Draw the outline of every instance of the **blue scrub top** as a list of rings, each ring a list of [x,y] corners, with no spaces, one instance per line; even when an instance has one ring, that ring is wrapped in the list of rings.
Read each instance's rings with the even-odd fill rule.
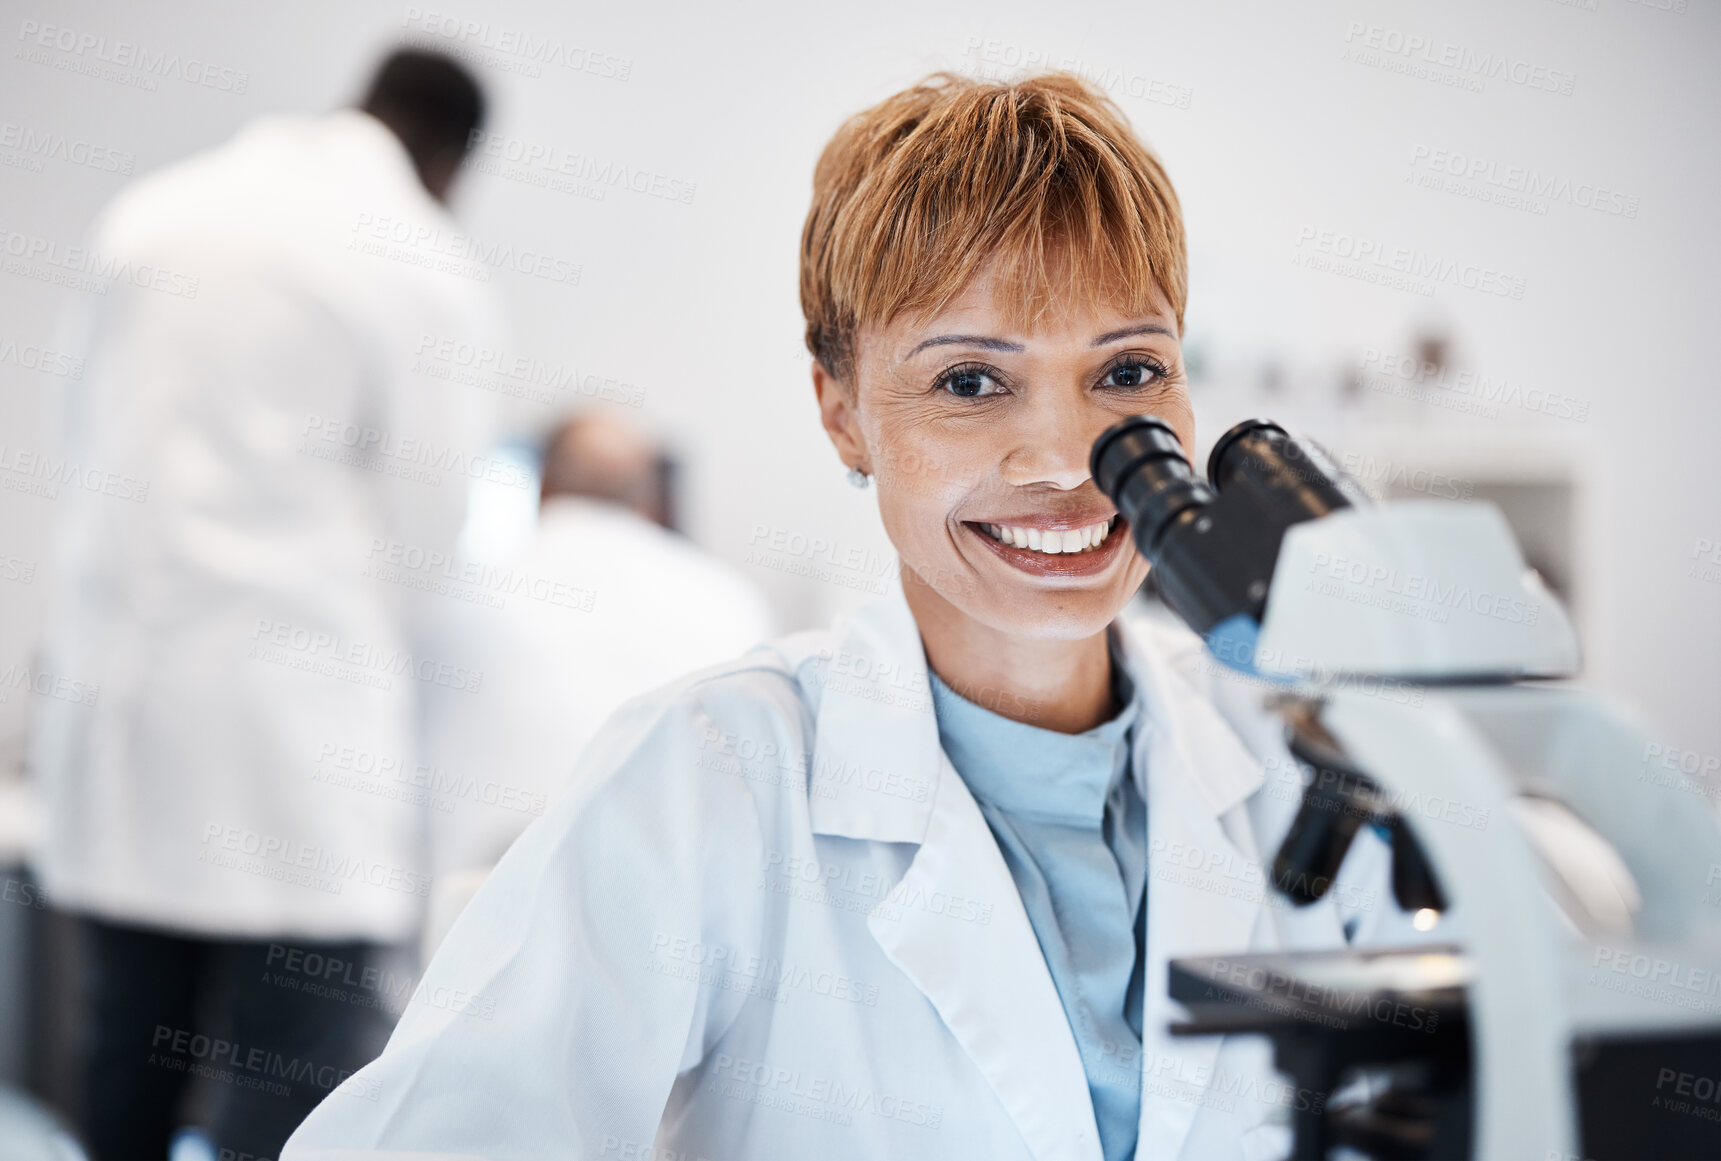
[[[1114,719],[1080,735],[1064,734],[1004,718],[954,693],[935,673],[930,679],[942,746],[975,799],[999,845],[1047,963],[1083,1061],[1106,1161],[1122,1161],[1134,1155],[1140,1114],[1143,943],[1145,934],[1146,806],[1129,772],[1131,748],[1138,730],[1132,683],[1113,653],[1114,695],[1124,708]]]

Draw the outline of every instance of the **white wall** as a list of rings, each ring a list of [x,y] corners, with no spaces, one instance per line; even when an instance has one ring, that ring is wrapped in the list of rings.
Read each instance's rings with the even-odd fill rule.
[[[800,340],[795,254],[816,152],[842,117],[935,68],[1002,69],[1027,59],[1099,70],[1176,180],[1189,222],[1193,268],[1188,337],[1216,383],[1251,383],[1266,364],[1287,367],[1290,385],[1274,397],[1213,386],[1202,410],[1220,424],[1240,409],[1322,416],[1324,385],[1368,350],[1403,351],[1418,320],[1437,316],[1458,335],[1460,364],[1527,389],[1556,390],[1588,404],[1583,423],[1506,407],[1500,418],[1445,425],[1446,441],[1506,461],[1546,443],[1594,469],[1591,514],[1578,532],[1590,679],[1633,700],[1672,747],[1721,756],[1721,562],[1693,562],[1699,542],[1721,543],[1716,457],[1721,404],[1707,356],[1717,295],[1721,15],[1708,0],[1574,2],[1485,0],[1430,6],[1384,1],[1039,4],[966,0],[824,5],[461,3],[452,16],[598,53],[609,78],[498,51],[483,73],[496,99],[496,133],[697,184],[690,205],[611,188],[601,200],[474,173],[457,207],[478,234],[538,248],[584,265],[574,288],[501,271],[521,352],[645,388],[641,418],[674,441],[688,460],[688,522],[699,541],[741,563],[761,527],[833,543],[834,582],[746,564],[795,625],[819,621],[880,576],[865,556],[885,551],[869,494],[852,492],[817,426]],[[411,30],[411,13],[441,6],[331,0],[278,4],[7,2],[1,7],[0,230],[70,245],[125,178],[50,156],[37,172],[9,135],[51,133],[131,154],[140,173],[220,140],[257,114],[327,108],[351,96],[376,53]],[[0,670],[26,659],[45,594],[55,502],[6,487],[0,494]],[[1408,182],[1419,149],[1460,152],[1636,199],[1635,217],[1555,201],[1541,213],[1486,203]],[[1517,301],[1442,281],[1426,296],[1295,266],[1323,230],[1414,251],[1437,263],[1488,268],[1523,288]],[[98,50],[26,52],[40,24],[149,47],[247,75],[243,95],[159,75],[153,92],[87,73]],[[0,443],[35,449],[63,384],[0,350]],[[1431,56],[1504,57],[1507,65],[1477,92],[1358,59],[1372,24],[1383,45],[1421,36]],[[0,343],[49,343],[76,292],[0,271]],[[1366,392],[1367,407],[1327,427],[1366,451],[1391,413],[1401,448],[1405,417]],[[0,757],[15,766],[30,695],[10,687],[0,708]],[[1450,415],[1411,416],[1412,433]]]

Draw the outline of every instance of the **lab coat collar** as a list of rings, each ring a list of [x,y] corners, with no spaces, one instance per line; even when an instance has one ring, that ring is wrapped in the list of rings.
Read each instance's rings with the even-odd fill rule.
[[[900,587],[856,611],[823,648],[810,809],[815,832],[921,845],[904,878],[869,918],[869,928],[887,955],[921,989],[991,1084],[1037,1158],[1098,1158],[1100,1146],[1079,1052],[1019,895],[978,806],[940,748],[920,634]],[[1127,615],[1118,621],[1119,655],[1131,674],[1146,733],[1134,756],[1133,774],[1149,806],[1150,870],[1175,852],[1195,851],[1227,868],[1260,866],[1242,803],[1265,780],[1262,767],[1187,673],[1202,655],[1197,638],[1158,631]],[[1144,1094],[1138,1155],[1176,1157],[1213,1078],[1218,1039],[1174,1040],[1162,1031],[1175,1012],[1166,996],[1167,961],[1174,957],[1250,946],[1262,911],[1265,890],[1160,889],[1150,878],[1144,1002]]]
[[[1126,610],[1113,626],[1118,636],[1118,653],[1136,685],[1136,696],[1146,721],[1177,758],[1177,767],[1189,775],[1184,780],[1210,816],[1223,815],[1255,793],[1264,783],[1265,771],[1194,678],[1202,665],[1210,663],[1199,638],[1192,633],[1164,629]]]
[[[1267,895],[1259,851],[1246,811],[1237,808],[1264,783],[1264,769],[1192,676],[1206,656],[1194,635],[1159,630],[1144,619],[1119,618],[1120,643],[1151,727],[1136,751],[1135,774],[1148,804],[1149,879],[1147,898],[1146,968],[1143,981],[1143,1097],[1136,1155],[1144,1157],[1177,1157],[1214,1080],[1221,1041],[1217,1036],[1179,1040],[1165,1030],[1180,1013],[1167,994],[1169,962],[1175,958],[1256,947],[1271,936],[1271,925],[1263,922]]]
[[[931,819],[938,783],[945,772],[922,640],[898,579],[889,592],[857,609],[839,624],[830,644],[818,648],[821,663],[811,678],[819,688],[813,767],[809,772],[811,819],[815,833],[889,842],[921,842]],[[1126,611],[1115,623],[1119,656],[1131,676],[1142,719],[1182,772],[1195,803],[1210,816],[1224,815],[1262,787],[1265,771],[1189,676],[1205,655],[1195,635],[1164,630]],[[1137,763],[1138,786],[1146,798],[1149,789],[1144,769]]]
[[[820,653],[818,725],[809,799],[814,832],[920,845],[902,880],[868,917],[869,929],[884,952],[927,998],[1006,1107],[1037,1161],[1099,1161],[1101,1154],[1084,1068],[1058,994],[1013,880],[979,807],[941,748],[918,627],[899,586],[855,612]]]
[[[875,841],[920,843],[926,834],[944,769],[928,678],[928,668],[918,628],[897,580],[890,593],[862,606],[840,623],[832,640],[819,649],[820,660],[811,677],[818,687],[817,727],[812,769],[808,774],[811,822],[814,832]]]

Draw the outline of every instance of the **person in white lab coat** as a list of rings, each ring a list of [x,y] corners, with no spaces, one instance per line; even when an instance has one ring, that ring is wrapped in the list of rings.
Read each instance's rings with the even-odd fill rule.
[[[331,779],[331,756],[354,749],[412,761],[415,708],[426,685],[481,682],[418,651],[405,591],[362,574],[373,540],[399,540],[429,551],[452,549],[471,476],[493,471],[483,453],[486,410],[468,390],[416,372],[413,360],[428,339],[493,343],[496,314],[480,267],[429,268],[421,259],[460,245],[443,203],[482,111],[482,93],[460,65],[426,53],[398,53],[381,66],[361,107],[315,117],[262,119],[222,146],[145,178],[121,193],[96,225],[91,250],[132,275],[115,280],[92,327],[89,369],[68,420],[69,462],[132,484],[122,492],[79,491],[63,517],[42,665],[90,696],[42,700],[30,761],[47,809],[37,866],[51,899],[82,920],[88,964],[84,1130],[95,1157],[163,1157],[190,1078],[214,1076],[211,1134],[220,1149],[271,1157],[306,1110],[373,1053],[385,1030],[365,1025],[377,1005],[327,999],[330,964],[354,973],[416,931],[427,890],[422,809],[374,787]]]
[[[564,422],[545,442],[538,522],[527,548],[504,565],[456,568],[431,632],[437,653],[487,677],[477,694],[437,687],[427,690],[423,781],[432,798],[433,903],[426,943],[431,947],[475,885],[520,833],[560,794],[577,758],[602,724],[622,703],[693,670],[739,655],[772,635],[772,616],[762,593],[738,571],[662,525],[670,504],[660,450],[612,414],[593,412]]]
[[[1259,1043],[1170,1037],[1167,961],[1185,954],[1344,944],[1395,918],[1365,874],[1300,912],[1275,904],[1261,870],[1296,803],[1267,779],[1275,736],[1242,687],[1218,686],[1193,635],[1159,629],[1126,611],[1148,568],[1087,469],[1092,440],[1125,415],[1154,412],[1194,439],[1180,346],[1187,278],[1180,210],[1167,176],[1105,97],[1072,75],[1052,74],[1007,85],[943,76],[896,95],[845,124],[821,156],[802,244],[801,289],[822,422],[855,483],[876,480],[881,515],[902,561],[901,587],[826,632],[801,633],[629,703],[589,747],[570,793],[516,843],[453,928],[383,1056],[321,1105],[288,1143],[286,1161],[362,1156],[374,1151],[495,1158],[1116,1158],[1261,1159],[1284,1155],[1290,1110],[1326,1096],[1287,1089]]]

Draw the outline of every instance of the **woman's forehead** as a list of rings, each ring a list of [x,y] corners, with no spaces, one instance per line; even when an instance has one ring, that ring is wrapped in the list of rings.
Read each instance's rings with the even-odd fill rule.
[[[1047,304],[1046,309],[1026,313],[989,275],[977,278],[942,308],[923,315],[904,313],[876,334],[897,359],[924,347],[954,345],[936,341],[942,337],[1004,340],[1023,347],[1077,343],[1086,346],[1096,339],[1126,331],[1175,339],[1179,336],[1175,318],[1163,295],[1155,293],[1145,309],[1125,291],[1095,295],[1072,295]]]

